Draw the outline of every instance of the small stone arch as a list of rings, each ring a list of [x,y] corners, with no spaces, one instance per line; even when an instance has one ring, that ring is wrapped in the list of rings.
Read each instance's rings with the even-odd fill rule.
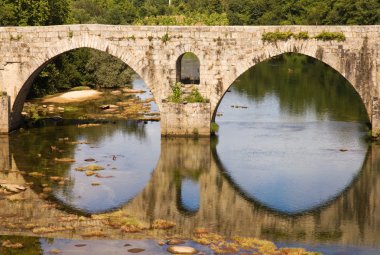
[[[200,61],[198,57],[194,53],[190,52],[186,52],[181,55],[178,58],[176,62],[176,82],[180,82],[184,84],[200,85]]]

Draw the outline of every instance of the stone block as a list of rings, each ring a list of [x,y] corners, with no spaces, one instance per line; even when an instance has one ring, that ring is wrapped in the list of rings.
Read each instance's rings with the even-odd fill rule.
[[[180,103],[161,103],[161,134],[164,136],[210,136],[211,110],[210,103],[190,103],[186,104]]]
[[[0,134],[2,133],[7,134],[10,130],[10,97],[6,95],[0,95]],[[0,93],[4,93],[2,92],[0,92]]]

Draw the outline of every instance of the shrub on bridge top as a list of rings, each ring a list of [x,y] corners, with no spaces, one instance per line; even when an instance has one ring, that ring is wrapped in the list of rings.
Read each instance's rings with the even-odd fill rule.
[[[269,32],[263,33],[262,38],[263,41],[272,42],[282,41],[286,41],[290,39],[293,35],[293,33],[289,31],[285,32],[275,31],[277,32]]]
[[[302,31],[297,34],[295,34],[293,35],[294,39],[299,40],[306,40],[310,38],[308,32],[306,31]]]
[[[318,40],[327,41],[334,41],[332,40],[341,41],[345,41],[345,35],[341,32],[332,32],[322,31],[322,32],[315,36],[314,38]]]

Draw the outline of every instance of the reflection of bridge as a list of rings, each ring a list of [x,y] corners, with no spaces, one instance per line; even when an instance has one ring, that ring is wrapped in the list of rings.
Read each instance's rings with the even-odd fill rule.
[[[234,81],[243,73],[251,67],[274,56],[291,52],[302,54],[318,59],[332,67],[348,80],[358,93],[364,103],[373,127],[374,135],[380,132],[380,107],[379,96],[380,76],[378,68],[380,64],[379,52],[380,26],[278,26],[238,27],[153,27],[90,25],[69,25],[65,26],[35,27],[0,27],[0,132],[6,132],[17,127],[20,123],[21,110],[33,80],[48,63],[61,54],[79,48],[91,48],[108,53],[122,60],[139,74],[151,90],[161,113],[163,134],[191,134],[196,132],[203,135],[210,135],[210,122],[223,96]],[[199,90],[211,103],[184,105],[173,105],[162,102],[171,94],[170,85],[178,80],[179,67],[177,62],[185,52],[193,52],[200,61],[200,79]],[[270,43],[262,40],[263,33],[278,31],[296,33],[303,31],[309,33],[310,38],[305,40],[292,39]],[[344,42],[333,40],[328,41],[311,39],[315,36],[326,31],[343,33],[346,39]],[[1,95],[4,90],[8,96]]]
[[[312,243],[324,241],[339,244],[364,245],[378,245],[377,239],[380,234],[380,206],[377,197],[380,192],[380,147],[374,145],[370,150],[363,166],[362,171],[352,185],[336,199],[325,206],[307,214],[292,217],[276,213],[256,203],[247,201],[230,183],[222,174],[212,155],[208,139],[193,140],[179,139],[162,140],[160,159],[150,181],[141,193],[120,209],[127,214],[133,215],[145,222],[151,222],[155,219],[168,219],[176,222],[178,226],[169,233],[190,236],[195,227],[205,227],[224,235],[235,235],[254,236],[276,240],[288,240]],[[41,209],[31,205],[29,200],[16,203],[3,200],[0,204],[0,218],[5,218],[11,213],[13,217],[7,221],[16,222],[24,221],[56,224],[57,217],[61,217],[66,214],[56,209]],[[198,179],[200,190],[200,204],[198,212],[194,214],[187,214],[179,210],[179,183],[182,178]],[[76,237],[77,233],[56,233],[51,235],[59,237]],[[113,238],[120,238],[120,233],[115,231],[107,230]],[[39,203],[45,203],[30,191],[29,196]],[[0,154],[8,158],[7,153],[3,147]],[[97,226],[107,229],[101,222],[97,222]],[[74,224],[86,226],[86,222],[79,222]],[[17,181],[23,181],[21,177]]]

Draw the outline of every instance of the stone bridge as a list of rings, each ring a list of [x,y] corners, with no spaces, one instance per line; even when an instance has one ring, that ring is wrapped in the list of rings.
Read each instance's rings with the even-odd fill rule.
[[[2,90],[0,114],[0,132],[5,133],[17,128],[20,124],[22,107],[33,80],[46,65],[60,54],[79,48],[90,48],[109,53],[123,61],[142,77],[152,92],[161,113],[161,131],[163,135],[187,135],[196,134],[206,136],[210,135],[210,123],[214,118],[218,105],[231,84],[243,73],[256,64],[281,54],[290,52],[302,54],[318,59],[333,68],[349,81],[363,101],[372,125],[373,135],[377,137],[380,133],[380,70],[380,26],[268,26],[246,27],[185,27],[141,26],[81,25],[68,25],[64,26],[34,27],[0,27],[0,92]],[[181,78],[181,56],[188,52],[194,53],[199,58],[199,80],[198,89],[209,102],[205,103],[180,104],[168,103],[164,100],[171,94],[171,85]],[[309,32],[310,39],[302,40],[290,39],[286,41],[266,42],[262,40],[263,33],[276,31]],[[325,41],[312,38],[323,31],[342,32],[345,36],[345,41]]]

